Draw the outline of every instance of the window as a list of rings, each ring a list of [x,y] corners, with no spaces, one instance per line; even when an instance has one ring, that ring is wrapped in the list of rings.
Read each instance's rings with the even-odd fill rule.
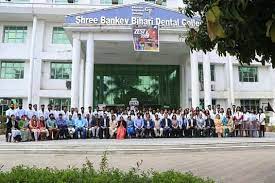
[[[67,107],[67,109],[70,109],[71,105],[71,102],[70,98],[50,98],[49,100],[49,104],[56,106],[54,105],[59,105],[61,108],[62,109],[65,107]]]
[[[54,0],[55,3],[65,4],[70,3],[76,3],[79,1],[77,0]]]
[[[247,67],[239,66],[239,81],[242,82],[258,82],[258,75],[257,77],[258,72],[257,67]]]
[[[154,3],[159,5],[163,5],[166,6],[167,0],[145,0],[145,2],[149,2]]]
[[[52,43],[55,44],[70,44],[69,40],[66,34],[65,33],[64,29],[61,27],[53,27],[52,39]]]
[[[0,98],[0,116],[6,115],[5,114],[5,113],[9,108],[11,104],[14,104],[16,109],[17,105],[21,103],[22,105],[22,99],[20,98],[12,98],[14,99],[8,98]]]
[[[1,64],[0,72],[1,76],[0,78],[3,79],[23,79],[24,77],[24,62],[12,62],[2,61]]]
[[[198,66],[199,80],[199,82],[203,83],[204,74],[203,73],[203,64],[199,63]],[[210,73],[211,81],[215,81],[215,65],[210,65]]]
[[[253,110],[251,109],[255,110],[258,110],[260,105],[260,101],[258,100],[240,100],[241,106],[242,108],[246,108],[248,110]]]
[[[215,65],[210,65],[211,81],[215,81]]]
[[[71,77],[71,63],[53,63],[52,61],[51,66],[51,79],[70,79]]]
[[[3,42],[6,43],[24,43],[26,42],[27,32],[27,26],[5,26],[4,29],[4,37]]]
[[[108,5],[112,5],[123,4],[123,0],[100,0],[100,3],[103,4]]]

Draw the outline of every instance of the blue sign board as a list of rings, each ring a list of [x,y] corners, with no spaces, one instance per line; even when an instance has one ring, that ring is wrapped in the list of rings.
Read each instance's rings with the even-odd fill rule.
[[[198,17],[190,18],[183,14],[173,10],[168,9],[164,7],[150,3],[142,2],[141,3],[131,4],[119,6],[87,12],[76,14],[66,16],[65,20],[65,24],[70,25],[70,24],[77,25],[149,25],[157,25],[161,28],[170,27],[178,28],[176,27],[195,27],[199,26],[200,22],[200,18]]]

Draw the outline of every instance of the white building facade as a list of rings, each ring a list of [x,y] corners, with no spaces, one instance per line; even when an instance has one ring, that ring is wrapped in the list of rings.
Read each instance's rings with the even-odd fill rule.
[[[215,51],[205,54],[201,52],[192,52],[184,42],[185,29],[160,29],[160,52],[156,53],[133,52],[132,33],[129,26],[78,26],[66,24],[64,20],[66,15],[109,8],[143,2],[142,0],[80,0],[76,1],[58,0],[13,0],[9,1],[0,0],[0,113],[11,103],[22,103],[25,108],[29,103],[36,104],[52,104],[70,107],[95,106],[102,103],[111,105],[128,103],[129,98],[138,98],[143,105],[154,105],[176,107],[202,106],[219,104],[227,108],[233,104],[252,108],[266,106],[268,102],[274,107],[275,73],[270,64],[263,66],[258,63],[254,63],[249,66],[241,66],[235,58],[230,56],[224,57],[218,56]],[[180,7],[184,6],[181,0],[165,0],[162,5],[151,5],[157,8],[163,8],[167,11],[175,11]]]

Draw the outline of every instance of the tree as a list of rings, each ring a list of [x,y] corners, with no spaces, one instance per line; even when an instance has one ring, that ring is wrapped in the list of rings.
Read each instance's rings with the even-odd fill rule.
[[[182,0],[186,5],[184,12],[188,17],[192,17],[198,15],[201,17],[201,25],[197,28],[191,28],[187,34],[186,43],[190,46],[191,50],[197,50],[210,51],[216,48],[219,54],[224,56],[228,53],[233,56],[236,56],[240,63],[250,64],[254,60],[263,64],[271,62],[274,69],[275,65],[275,0]]]

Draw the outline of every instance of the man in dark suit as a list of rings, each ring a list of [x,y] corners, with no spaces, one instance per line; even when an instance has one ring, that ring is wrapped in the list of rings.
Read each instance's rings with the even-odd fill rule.
[[[192,137],[196,135],[194,134],[197,134],[197,123],[195,118],[192,113],[190,116],[190,120],[189,118],[187,128],[188,137]]]
[[[152,137],[154,134],[154,128],[155,126],[153,121],[150,117],[150,114],[148,113],[146,113],[146,116],[144,121],[144,125],[143,128],[144,126],[144,131],[145,137]]]
[[[172,123],[171,119],[168,118],[168,116],[167,111],[164,115],[164,118],[161,120],[160,125],[162,129],[163,127],[163,133],[164,137],[169,137],[170,134],[171,136],[172,128]]]
[[[102,139],[104,138],[102,137],[109,138],[110,134],[109,136],[109,127],[110,127],[109,123],[109,119],[106,113],[104,113],[102,118],[102,115],[100,119],[99,138]]]
[[[212,137],[214,136],[215,128],[214,121],[211,117],[211,115],[208,115],[206,120],[205,121],[205,125],[206,123],[205,128],[205,135],[208,137]]]

